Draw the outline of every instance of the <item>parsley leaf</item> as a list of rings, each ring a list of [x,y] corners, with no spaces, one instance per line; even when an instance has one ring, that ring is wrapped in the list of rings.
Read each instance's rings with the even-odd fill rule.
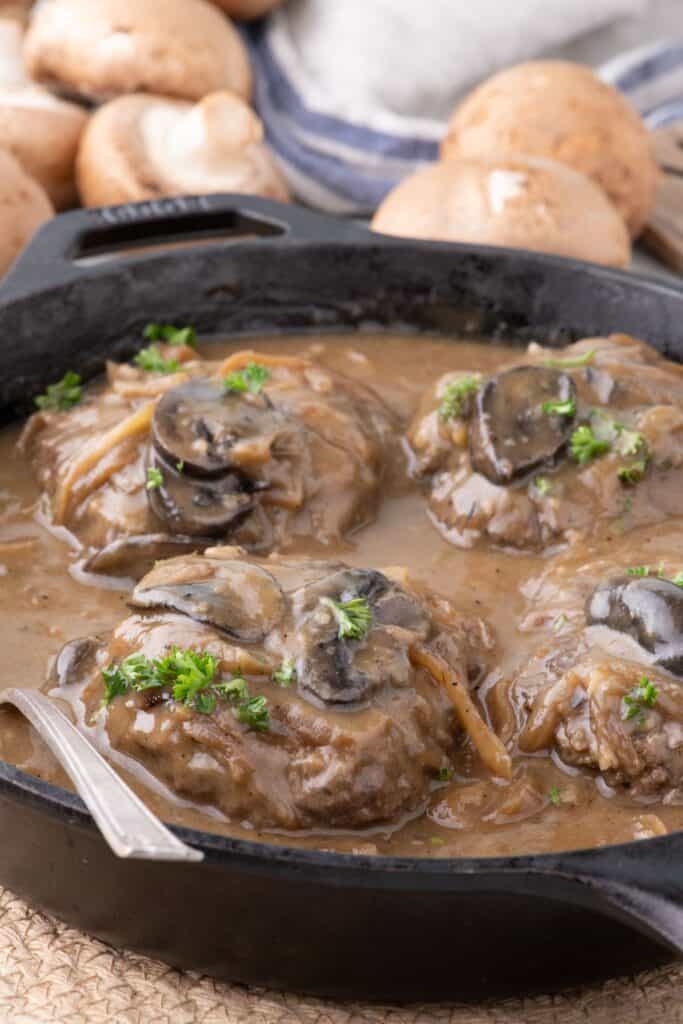
[[[666,577],[664,573],[663,567],[660,566],[656,571],[649,566],[628,567],[625,571],[627,575],[638,577],[648,577],[655,574],[658,578],[666,580],[678,587],[683,588],[683,571],[679,571],[674,577]]]
[[[562,801],[561,792],[557,786],[553,786],[549,791],[548,796],[551,803],[556,807],[561,805]]]
[[[239,721],[253,729],[260,732],[269,730],[270,721],[266,698],[262,696],[258,696],[247,699],[238,705],[235,711],[235,714]]]
[[[128,691],[128,683],[121,672],[119,667],[113,665],[104,668],[102,673],[105,685],[105,694],[102,703],[105,707],[109,705],[115,697],[122,695]]]
[[[253,394],[259,393],[270,376],[270,371],[263,365],[251,362],[243,369],[232,373],[222,381],[226,391],[238,394],[249,392]]]
[[[134,358],[134,363],[146,372],[153,372],[163,374],[175,373],[178,369],[179,365],[177,360],[173,359],[169,360],[164,359],[157,344],[153,344],[143,349]]]
[[[122,695],[130,689],[140,691],[160,686],[154,672],[154,664],[141,653],[132,653],[117,665],[111,665],[105,668],[102,673],[105,683],[105,696],[102,703],[106,706],[117,696]]]
[[[292,683],[296,681],[297,676],[295,666],[291,660],[285,659],[282,663],[280,668],[272,672],[272,680],[282,687],[289,687]]]
[[[69,370],[60,381],[47,387],[46,392],[34,399],[36,406],[42,410],[54,409],[65,412],[81,402],[82,397],[81,376]]]
[[[148,323],[144,329],[143,336],[145,339],[153,342],[160,341],[173,346],[184,346],[196,348],[196,332],[195,328],[190,326],[180,327],[169,324],[164,325],[157,323]]]
[[[594,433],[592,428],[586,425],[582,425],[573,432],[570,443],[572,456],[582,465],[607,453],[610,449],[610,445],[608,441],[598,439]]]
[[[453,776],[453,770],[449,767],[441,767],[438,771],[437,776],[438,780],[442,782],[448,782],[452,780]]]
[[[160,678],[164,679],[166,685],[172,685],[173,698],[176,702],[193,705],[197,694],[211,685],[215,676],[217,665],[216,658],[207,652],[199,653],[189,649],[184,651],[174,647],[169,656],[157,662],[157,671]]]
[[[645,460],[639,460],[627,465],[620,465],[617,470],[618,479],[625,485],[632,485],[641,481],[645,475],[647,464]]]
[[[236,702],[248,699],[248,685],[245,679],[241,677],[234,677],[231,679],[218,684],[213,688],[219,696],[223,699],[230,702]]]
[[[572,417],[576,415],[576,404],[575,399],[571,398],[566,400],[555,400],[542,403],[541,407],[541,411],[546,414],[551,414]]]
[[[655,706],[658,698],[658,690],[648,677],[641,676],[636,687],[623,697],[622,719],[627,720],[637,719],[643,722],[645,715],[645,710]]]
[[[338,624],[338,635],[339,639],[359,640],[364,638],[369,631],[372,623],[372,613],[367,601],[362,598],[354,598],[347,601],[336,601],[330,598],[322,598],[322,602],[332,609]]]
[[[215,682],[218,663],[216,658],[208,652],[199,652],[189,649],[183,650],[174,646],[166,657],[153,660],[138,652],[130,655],[117,665],[111,665],[104,669],[105,695],[102,703],[106,706],[115,698],[131,690],[140,691],[152,688],[169,687],[176,702],[203,714],[211,714],[216,708],[219,700],[233,705],[234,713],[239,720],[258,731],[266,731],[269,727],[269,717],[266,697],[250,697],[246,679],[238,677]]]
[[[543,497],[545,497],[551,494],[553,490],[553,485],[547,477],[539,476],[534,479],[534,485],[539,494]]]
[[[162,471],[155,467],[149,467],[147,470],[147,474],[146,489],[150,491],[161,487],[164,481]]]
[[[481,388],[482,380],[480,375],[466,376],[450,382],[445,386],[438,410],[438,414],[441,419],[446,421],[453,418],[463,418],[469,410],[469,398]]]
[[[596,354],[596,350],[591,350],[580,356],[553,359],[544,360],[543,365],[548,368],[563,369],[581,368],[591,363]]]
[[[618,449],[621,454],[627,456],[636,454],[647,451],[647,442],[645,437],[642,432],[629,430],[619,424],[615,424],[620,436],[619,435]]]

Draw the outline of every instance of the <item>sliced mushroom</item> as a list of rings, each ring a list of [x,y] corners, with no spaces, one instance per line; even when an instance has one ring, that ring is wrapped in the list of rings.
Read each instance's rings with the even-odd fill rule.
[[[86,559],[82,565],[84,571],[120,577],[128,577],[139,579],[152,569],[155,562],[185,553],[200,551],[214,543],[215,539],[210,537],[175,535],[159,533],[120,538],[100,549]]]
[[[90,669],[94,658],[101,646],[101,642],[95,637],[88,636],[71,641],[62,647],[53,664],[50,676],[57,686],[64,687],[81,681]]]
[[[612,579],[596,587],[588,599],[586,607],[586,617],[589,625],[602,626],[632,638],[645,651],[654,656],[651,662],[683,678],[683,589],[668,580],[657,577],[635,577],[624,576]]]
[[[205,378],[194,378],[166,393],[157,404],[152,422],[152,435],[154,446],[172,465],[182,464],[185,471],[199,475],[215,475],[233,466],[232,451],[239,442],[259,440],[266,458],[271,445],[283,425],[284,417],[275,410],[265,394],[235,393],[225,390],[221,383]]]
[[[134,589],[130,603],[135,607],[172,609],[200,622],[206,623],[245,643],[256,643],[264,640],[279,624],[284,614],[284,599],[280,586],[271,574],[259,566],[239,561],[219,563],[198,556],[193,558],[178,558],[156,566]]]
[[[147,493],[149,504],[153,512],[164,522],[173,533],[202,536],[224,535],[230,526],[235,524],[254,508],[253,486],[243,474],[228,472],[216,478],[197,477],[162,458],[153,448],[149,455],[148,465],[161,473],[159,486],[148,488]]]
[[[575,405],[576,389],[571,376],[549,368],[531,366],[514,368],[489,379],[477,395],[476,412],[471,422],[469,445],[471,462],[475,470],[495,484],[508,484],[552,460],[570,438],[575,414],[566,415],[543,411],[543,403],[568,401]]]
[[[330,575],[298,591],[294,598],[295,621],[301,652],[297,661],[297,676],[301,690],[310,693],[323,702],[333,704],[346,704],[366,700],[387,684],[407,686],[412,675],[406,639],[401,637],[397,630],[404,630],[415,636],[426,637],[430,628],[429,617],[418,601],[378,571],[345,570]],[[357,640],[340,638],[338,620],[324,599],[346,602],[360,597],[368,603],[373,617],[367,635]]]

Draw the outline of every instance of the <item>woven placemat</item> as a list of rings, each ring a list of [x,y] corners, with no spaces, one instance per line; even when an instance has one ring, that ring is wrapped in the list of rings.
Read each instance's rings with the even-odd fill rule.
[[[515,1000],[478,1007],[449,1005],[397,1007],[388,1005],[340,1004],[218,983],[196,974],[179,972],[145,957],[115,950],[34,910],[9,892],[0,890],[0,1023],[5,1024],[221,1024],[352,1024],[577,1024],[676,1024],[683,1021],[683,966],[673,966],[632,979],[614,980],[598,988],[520,1001]]]

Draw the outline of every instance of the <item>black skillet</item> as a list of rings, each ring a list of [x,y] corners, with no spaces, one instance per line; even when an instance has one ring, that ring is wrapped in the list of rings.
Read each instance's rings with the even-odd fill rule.
[[[0,882],[35,905],[104,940],[222,978],[345,998],[419,999],[478,998],[552,989],[654,966],[683,951],[683,833],[617,846],[556,855],[450,860],[354,856],[270,846],[179,829],[178,834],[207,854],[203,864],[184,866],[118,860],[111,854],[79,799],[0,762]],[[141,327],[150,320],[194,323],[202,333],[271,332],[290,330],[408,329],[522,342],[535,338],[561,343],[585,335],[625,331],[644,337],[671,358],[683,359],[683,291],[670,285],[559,258],[501,249],[404,242],[370,235],[359,227],[263,200],[235,196],[170,200],[64,215],[42,230],[0,290],[0,411],[7,418],[28,408],[31,397],[71,368],[94,375],[106,357],[127,357],[139,342]],[[166,252],[153,246],[181,243]],[[226,245],[228,235],[247,237]]]

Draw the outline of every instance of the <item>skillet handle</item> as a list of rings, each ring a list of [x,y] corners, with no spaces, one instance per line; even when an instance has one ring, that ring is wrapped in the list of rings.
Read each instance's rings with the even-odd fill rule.
[[[572,854],[570,864],[559,857],[556,866],[539,872],[546,880],[550,875],[553,883],[566,892],[568,898],[592,907],[598,904],[603,911],[683,956],[683,832],[618,846],[609,847]]]
[[[174,242],[190,242],[195,235],[198,245],[213,238],[215,243],[229,235],[229,244],[240,244],[240,235],[246,236],[243,242],[273,243],[288,242],[366,242],[374,237],[371,232],[353,221],[315,213],[299,206],[241,194],[175,197],[122,205],[72,211],[55,217],[41,228],[17,260],[0,288],[0,301],[16,298],[30,291],[67,284],[101,268],[103,264],[92,259],[90,267],[82,261],[89,256],[105,256],[118,250],[134,250],[125,256],[126,262],[136,260],[135,248]]]

